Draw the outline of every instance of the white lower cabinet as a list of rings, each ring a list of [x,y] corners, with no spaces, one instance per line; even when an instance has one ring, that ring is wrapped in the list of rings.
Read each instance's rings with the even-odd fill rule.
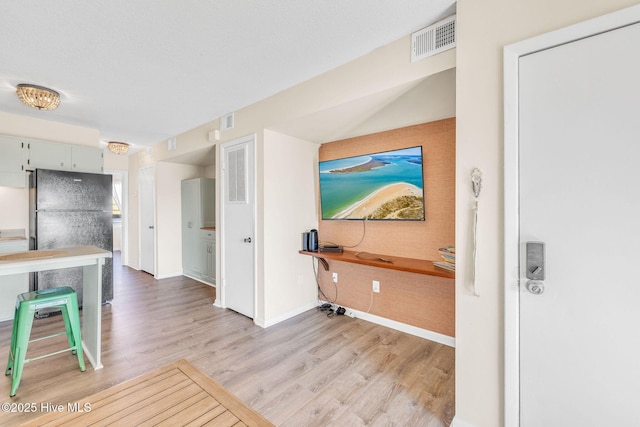
[[[215,231],[211,230],[200,230],[198,249],[196,253],[190,255],[191,259],[188,264],[190,268],[189,270],[185,269],[183,265],[184,274],[210,284],[216,285],[215,264]]]
[[[203,271],[203,280],[214,285],[216,283],[215,272],[215,231],[201,230],[201,251]]]

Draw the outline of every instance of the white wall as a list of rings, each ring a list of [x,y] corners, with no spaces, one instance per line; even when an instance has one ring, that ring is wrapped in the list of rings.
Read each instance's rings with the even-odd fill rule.
[[[455,83],[456,69],[452,68],[441,72],[433,74],[411,86],[405,93],[390,101],[363,122],[354,127],[351,133],[355,135],[365,135],[439,120],[447,118],[455,117]],[[345,139],[344,135],[337,139]]]
[[[113,251],[121,251],[122,249],[122,224],[121,222],[119,223],[114,223],[113,226]]]
[[[282,318],[287,318],[317,302],[317,287],[311,266],[311,258],[297,253],[301,248],[301,233],[317,226],[316,190],[315,181],[318,158],[318,145],[266,129],[264,135],[264,174],[263,178],[264,204],[263,216],[264,226],[264,319],[256,319],[263,327],[275,323]]]
[[[202,176],[202,168],[195,166],[162,162],[156,164],[156,181],[155,185],[156,197],[156,252],[157,260],[155,277],[159,279],[169,277],[182,275],[182,237],[181,214],[181,181]]]
[[[216,176],[216,171],[215,164],[212,164],[212,165],[204,167],[203,176],[203,177],[208,178],[215,178]]]
[[[99,130],[85,127],[70,125],[43,119],[38,119],[30,117],[0,112],[0,134],[26,137],[58,142],[99,147],[99,139],[100,135]],[[43,112],[45,118],[46,112]]]
[[[504,346],[503,293],[503,160],[502,49],[506,45],[635,4],[638,0],[559,0],[551,3],[534,0],[460,0],[457,5],[457,70],[456,89],[457,143],[456,240],[459,267],[456,274],[456,420],[462,425],[481,427],[494,427],[503,425],[503,400],[504,396],[503,357]],[[470,291],[472,196],[470,182],[470,171],[477,166],[484,172],[484,186],[480,197],[477,282],[480,296],[475,298]]]
[[[7,187],[0,186],[0,205],[4,207],[0,209],[0,229],[24,229],[27,235],[29,232],[29,205],[28,190],[19,188]]]
[[[104,167],[105,171],[109,170],[128,171],[129,167],[129,162],[128,155],[117,155],[113,153],[107,149],[103,149],[104,153]]]

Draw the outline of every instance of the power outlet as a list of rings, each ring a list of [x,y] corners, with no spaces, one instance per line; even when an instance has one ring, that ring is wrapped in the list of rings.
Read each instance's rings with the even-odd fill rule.
[[[334,272],[332,274],[332,280],[334,283],[338,283],[338,273]]]
[[[372,282],[372,286],[373,292],[378,293],[380,292],[380,282],[376,280],[373,280]]]

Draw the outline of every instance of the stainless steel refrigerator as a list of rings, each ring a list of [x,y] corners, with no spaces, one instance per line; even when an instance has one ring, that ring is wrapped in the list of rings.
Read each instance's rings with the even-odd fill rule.
[[[30,249],[44,250],[78,246],[96,246],[109,251],[113,251],[112,200],[112,176],[108,175],[36,169],[30,176]],[[70,286],[77,291],[80,307],[82,302],[83,267],[71,268],[33,273],[30,282],[30,290],[51,288],[61,286]],[[102,289],[102,299],[103,303],[113,300],[113,266],[111,258],[107,258],[103,268]]]

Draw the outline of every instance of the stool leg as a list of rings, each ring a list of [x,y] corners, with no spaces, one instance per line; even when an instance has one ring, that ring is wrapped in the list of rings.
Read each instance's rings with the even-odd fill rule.
[[[18,304],[17,302],[14,311],[14,316],[10,348],[8,360],[7,368],[4,375],[10,375],[12,369],[15,356],[15,348],[19,320],[18,315]]]
[[[86,369],[83,354],[81,335],[81,328],[79,316],[79,312],[77,298],[75,292],[69,299],[68,305],[69,309],[68,316],[71,329],[78,359],[80,370],[84,372]]]
[[[72,354],[76,355],[75,343],[71,326],[69,316],[69,301],[67,301],[67,304],[61,307],[62,314],[65,327],[66,335],[67,336],[69,345],[72,349]]]
[[[13,397],[16,393],[19,386],[24,365],[25,356],[27,351],[34,316],[34,312],[25,307],[21,306],[18,310],[18,324],[15,348],[14,361],[12,369],[12,380],[10,396]]]

